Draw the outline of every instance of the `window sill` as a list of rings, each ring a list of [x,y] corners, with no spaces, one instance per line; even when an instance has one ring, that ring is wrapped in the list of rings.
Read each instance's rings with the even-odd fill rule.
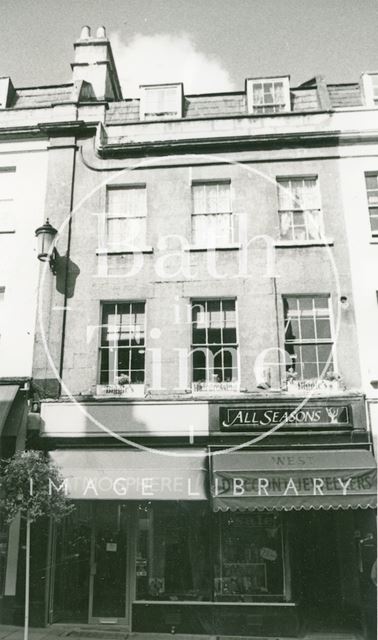
[[[211,251],[216,251],[223,250],[227,251],[232,250],[237,250],[241,249],[242,244],[238,243],[232,243],[223,245],[216,246],[194,245],[190,246],[184,249],[190,252]]]
[[[235,394],[240,394],[241,390],[239,384],[231,383],[212,383],[202,384],[201,382],[201,387],[197,386],[199,384],[193,383],[192,386],[192,392],[193,396],[217,395],[224,394],[228,395]]]
[[[370,240],[370,244],[378,244],[378,235],[372,235],[371,239]]]
[[[334,246],[334,238],[325,238],[322,240],[279,240],[275,241],[275,246],[278,248],[287,248],[308,247],[315,247]]]
[[[132,248],[124,249],[114,249],[100,248],[96,250],[96,255],[122,255],[126,254],[145,253],[153,253],[154,251],[153,247],[149,246],[144,246],[139,248],[131,249]]]
[[[0,232],[1,236],[3,234],[15,234],[16,232],[16,230],[15,229],[11,229],[1,230],[0,228]]]
[[[115,384],[103,385],[96,385],[96,390],[95,397],[103,399],[104,397],[113,398],[120,398],[124,399],[131,398],[144,398],[145,394],[145,384],[134,384],[126,385],[123,386]]]

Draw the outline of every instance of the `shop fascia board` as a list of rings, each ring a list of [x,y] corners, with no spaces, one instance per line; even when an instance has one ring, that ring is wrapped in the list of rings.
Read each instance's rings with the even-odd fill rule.
[[[209,435],[209,406],[207,402],[185,402],[178,400],[170,402],[164,401],[153,401],[145,402],[131,401],[123,402],[111,401],[108,398],[107,402],[83,402],[79,403],[67,402],[41,402],[41,437],[74,437],[78,438],[91,435],[106,436],[113,433],[125,435],[162,436],[192,436]],[[104,425],[104,429],[97,425]]]

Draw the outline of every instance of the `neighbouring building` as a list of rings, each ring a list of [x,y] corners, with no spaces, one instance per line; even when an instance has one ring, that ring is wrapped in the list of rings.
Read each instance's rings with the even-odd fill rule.
[[[41,269],[32,386],[33,399],[28,446],[39,447],[61,467],[67,491],[76,502],[76,511],[61,525],[40,527],[34,536],[32,611],[35,624],[61,623],[119,625],[136,631],[293,638],[309,631],[331,634],[361,632],[366,639],[373,637],[375,589],[370,575],[375,558],[376,466],[365,402],[368,348],[358,356],[364,324],[357,306],[358,261],[350,192],[354,170],[373,178],[378,129],[378,109],[367,94],[368,79],[346,85],[328,85],[321,76],[292,88],[289,76],[247,79],[243,92],[186,96],[183,84],[142,85],[140,100],[122,96],[110,44],[102,27],[93,38],[87,26],[76,43],[72,85],[27,90],[24,100],[49,151],[44,214],[57,232],[50,258]],[[19,620],[23,599],[18,594],[6,600],[6,620]],[[4,112],[11,121],[20,115],[15,101]],[[35,115],[32,105],[37,98],[44,114]]]
[[[47,174],[47,140],[45,136],[36,136],[29,118],[38,105],[31,90],[23,89],[15,90],[9,77],[0,77],[0,84],[0,457],[8,457],[17,449],[24,449],[26,439],[28,407],[32,369],[39,267],[36,263],[36,252],[33,238],[36,227],[42,223]],[[15,596],[20,534],[20,520],[15,520],[8,531],[1,523],[0,528],[0,599]]]

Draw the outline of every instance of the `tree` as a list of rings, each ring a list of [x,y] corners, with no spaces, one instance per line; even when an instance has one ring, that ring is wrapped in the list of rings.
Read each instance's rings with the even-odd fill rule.
[[[51,517],[57,522],[66,516],[75,508],[61,488],[63,480],[58,467],[46,458],[41,451],[17,451],[11,458],[0,460],[0,508],[8,525],[19,513],[26,522],[26,553],[25,586],[24,640],[28,639],[29,621],[30,560],[30,532],[31,524],[43,517]]]

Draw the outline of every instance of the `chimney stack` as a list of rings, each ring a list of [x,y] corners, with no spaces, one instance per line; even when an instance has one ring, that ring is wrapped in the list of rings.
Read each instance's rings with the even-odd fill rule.
[[[15,95],[15,91],[10,77],[0,77],[0,109],[4,109],[10,107]]]
[[[96,37],[91,37],[91,30],[89,26],[83,26],[81,30],[80,37],[74,44],[75,58],[71,66],[73,73],[73,82],[84,81],[91,84],[97,100],[115,101],[122,100],[122,93],[114,60],[110,43],[106,36],[106,31],[104,26],[97,28]]]

